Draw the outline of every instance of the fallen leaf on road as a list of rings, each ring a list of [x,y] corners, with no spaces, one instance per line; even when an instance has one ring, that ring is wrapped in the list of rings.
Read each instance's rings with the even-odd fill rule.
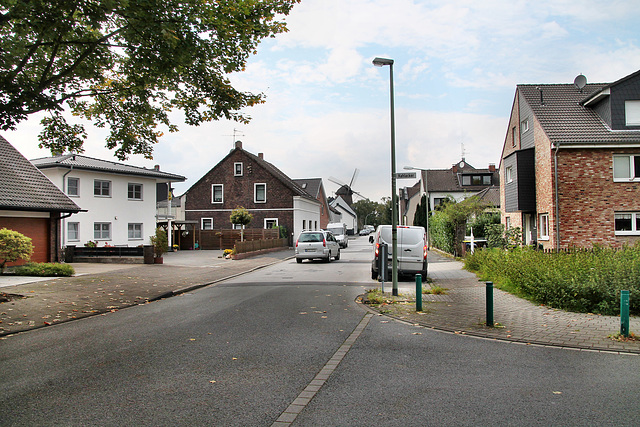
[[[553,391],[553,394],[559,395],[563,393],[559,391]]]
[[[423,333],[419,332],[415,332],[411,334],[415,335],[420,335]]]

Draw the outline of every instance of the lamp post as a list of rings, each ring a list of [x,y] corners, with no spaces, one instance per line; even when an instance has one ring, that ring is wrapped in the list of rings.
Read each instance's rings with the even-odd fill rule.
[[[390,111],[391,133],[391,159],[392,203],[392,295],[397,297],[398,293],[397,242],[397,230],[398,220],[397,205],[396,182],[395,138],[395,129],[394,98],[393,69],[394,59],[389,59],[376,57],[372,62],[374,66],[380,67],[388,65],[390,70]]]
[[[426,225],[427,243],[427,247],[430,248],[429,224],[429,196],[427,184],[427,173],[428,173],[426,169],[418,168],[410,166],[404,166],[404,170],[416,170],[424,172],[424,183],[423,181],[425,195],[426,195],[425,211],[426,215]]]

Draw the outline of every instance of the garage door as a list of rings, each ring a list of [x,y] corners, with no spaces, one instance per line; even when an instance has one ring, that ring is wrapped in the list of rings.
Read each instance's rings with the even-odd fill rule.
[[[51,221],[47,218],[26,218],[0,217],[0,228],[7,228],[19,232],[32,239],[32,243],[34,248],[34,252],[30,261],[39,262],[50,262],[50,247],[49,243],[50,229],[49,225]],[[18,262],[7,265],[14,265],[23,264],[23,262]]]

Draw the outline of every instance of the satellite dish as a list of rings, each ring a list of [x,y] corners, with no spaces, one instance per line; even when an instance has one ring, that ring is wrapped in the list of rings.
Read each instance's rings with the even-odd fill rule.
[[[574,85],[581,91],[586,86],[587,82],[587,80],[585,76],[581,74],[574,79]]]

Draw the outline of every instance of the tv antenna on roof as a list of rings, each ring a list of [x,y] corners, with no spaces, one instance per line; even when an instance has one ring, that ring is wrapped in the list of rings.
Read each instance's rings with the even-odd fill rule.
[[[581,74],[574,79],[574,85],[579,89],[580,93],[586,85],[587,84],[587,80],[585,76]]]
[[[235,146],[236,140],[236,136],[245,136],[243,132],[234,128],[233,131],[233,135],[223,135],[226,136],[233,136],[233,138],[232,145]]]

